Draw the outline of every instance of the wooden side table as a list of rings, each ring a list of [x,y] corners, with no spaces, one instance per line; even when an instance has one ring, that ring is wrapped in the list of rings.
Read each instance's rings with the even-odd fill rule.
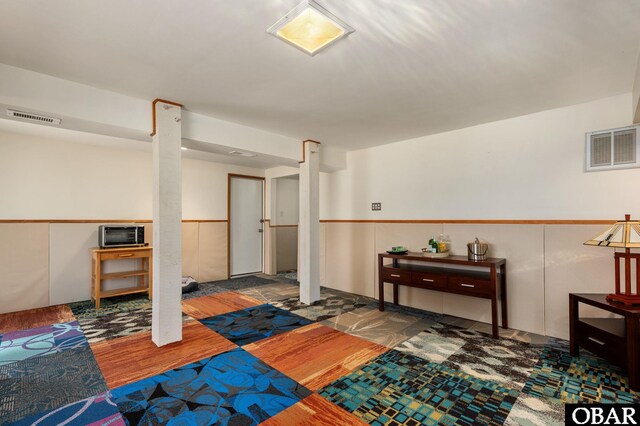
[[[607,294],[578,294],[573,293],[569,294],[570,302],[570,352],[572,356],[579,356],[579,347],[582,347],[626,369],[628,373],[630,387],[634,390],[640,390],[640,360],[639,356],[640,338],[640,306],[629,306],[616,302],[610,302],[606,300]],[[594,318],[580,317],[579,312],[580,302],[621,316],[624,318]]]
[[[143,247],[103,248],[91,248],[92,265],[91,284],[91,298],[95,303],[96,308],[100,308],[100,300],[104,298],[123,295],[139,293],[148,293],[151,300],[152,296],[152,248],[148,246]],[[134,270],[121,272],[107,273],[103,273],[103,262],[108,261],[127,260],[134,259],[138,260],[138,268]],[[102,291],[102,282],[105,280],[130,278],[137,277],[137,286],[107,291]]]

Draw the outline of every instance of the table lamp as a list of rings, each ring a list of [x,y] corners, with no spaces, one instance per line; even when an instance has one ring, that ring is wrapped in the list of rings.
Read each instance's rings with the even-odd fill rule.
[[[640,259],[640,253],[631,253],[631,248],[640,248],[640,222],[636,220],[630,220],[630,215],[627,214],[624,221],[619,221],[612,225],[604,232],[589,240],[583,244],[587,245],[602,246],[618,248],[625,248],[624,252],[615,251],[614,255],[615,261],[615,293],[609,294],[606,299],[610,301],[620,302],[626,305],[640,305],[640,274],[638,274]],[[632,291],[631,278],[631,268],[633,259],[635,259],[636,277],[635,287]],[[624,291],[621,291],[620,264],[620,259],[624,259]]]

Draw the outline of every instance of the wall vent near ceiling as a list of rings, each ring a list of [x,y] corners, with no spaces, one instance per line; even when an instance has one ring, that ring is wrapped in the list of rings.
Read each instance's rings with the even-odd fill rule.
[[[627,127],[614,129],[603,131],[590,132],[586,134],[586,171],[593,171],[632,168],[640,167],[640,158],[638,154],[640,150],[640,126],[631,126]]]
[[[32,113],[19,111],[15,110],[7,109],[7,114],[8,116],[36,122],[57,125],[61,125],[61,119]]]

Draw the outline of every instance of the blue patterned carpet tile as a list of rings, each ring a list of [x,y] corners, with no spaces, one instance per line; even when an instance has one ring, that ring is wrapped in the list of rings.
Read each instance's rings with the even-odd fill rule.
[[[538,397],[551,398],[566,403],[592,403],[596,402],[609,403],[640,403],[640,394],[630,389],[626,373],[616,366],[598,357],[584,354],[579,357],[572,357],[562,346],[551,345],[544,348],[540,358],[522,391],[526,394]]]
[[[261,340],[275,335],[287,332],[312,323],[312,321],[287,311],[267,304],[257,306],[200,320],[201,323],[236,344],[241,346]]]
[[[170,420],[172,424],[197,425],[253,425],[262,422],[310,395],[310,391],[285,375],[267,365],[241,348],[230,351],[112,390],[114,400],[128,424],[166,424]]]
[[[107,391],[107,387],[101,372],[89,347],[85,346],[45,356],[35,357],[5,365],[0,366],[0,424],[12,423],[32,415],[49,411],[63,406]]]
[[[31,416],[15,423],[16,426],[39,425],[58,425],[81,426],[89,425],[114,426],[124,426],[125,422],[116,405],[113,401],[109,393],[104,393],[92,397],[71,403],[50,411]]]
[[[54,354],[70,349],[87,346],[88,343],[77,321],[56,324],[25,330],[10,332],[0,336],[0,366],[26,360],[30,358]]]
[[[374,425],[417,425],[421,424],[430,425],[444,424],[473,425],[477,424],[502,425],[505,421],[520,392],[501,386],[446,367],[409,354],[392,350],[367,363],[359,369],[325,387],[319,391],[320,395],[357,416],[364,421]]]

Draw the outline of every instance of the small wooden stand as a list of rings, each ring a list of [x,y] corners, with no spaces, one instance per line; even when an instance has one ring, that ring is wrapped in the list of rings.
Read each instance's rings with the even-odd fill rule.
[[[148,293],[151,300],[152,296],[152,248],[148,246],[144,247],[106,248],[91,248],[92,265],[91,284],[91,298],[95,303],[96,308],[100,308],[100,300],[104,298],[123,295],[139,293]],[[139,268],[135,270],[129,271],[109,273],[102,273],[103,262],[109,260],[125,260],[127,259],[135,259],[139,260]],[[106,280],[130,278],[131,277],[137,277],[137,286],[107,291],[102,291],[102,281]]]

